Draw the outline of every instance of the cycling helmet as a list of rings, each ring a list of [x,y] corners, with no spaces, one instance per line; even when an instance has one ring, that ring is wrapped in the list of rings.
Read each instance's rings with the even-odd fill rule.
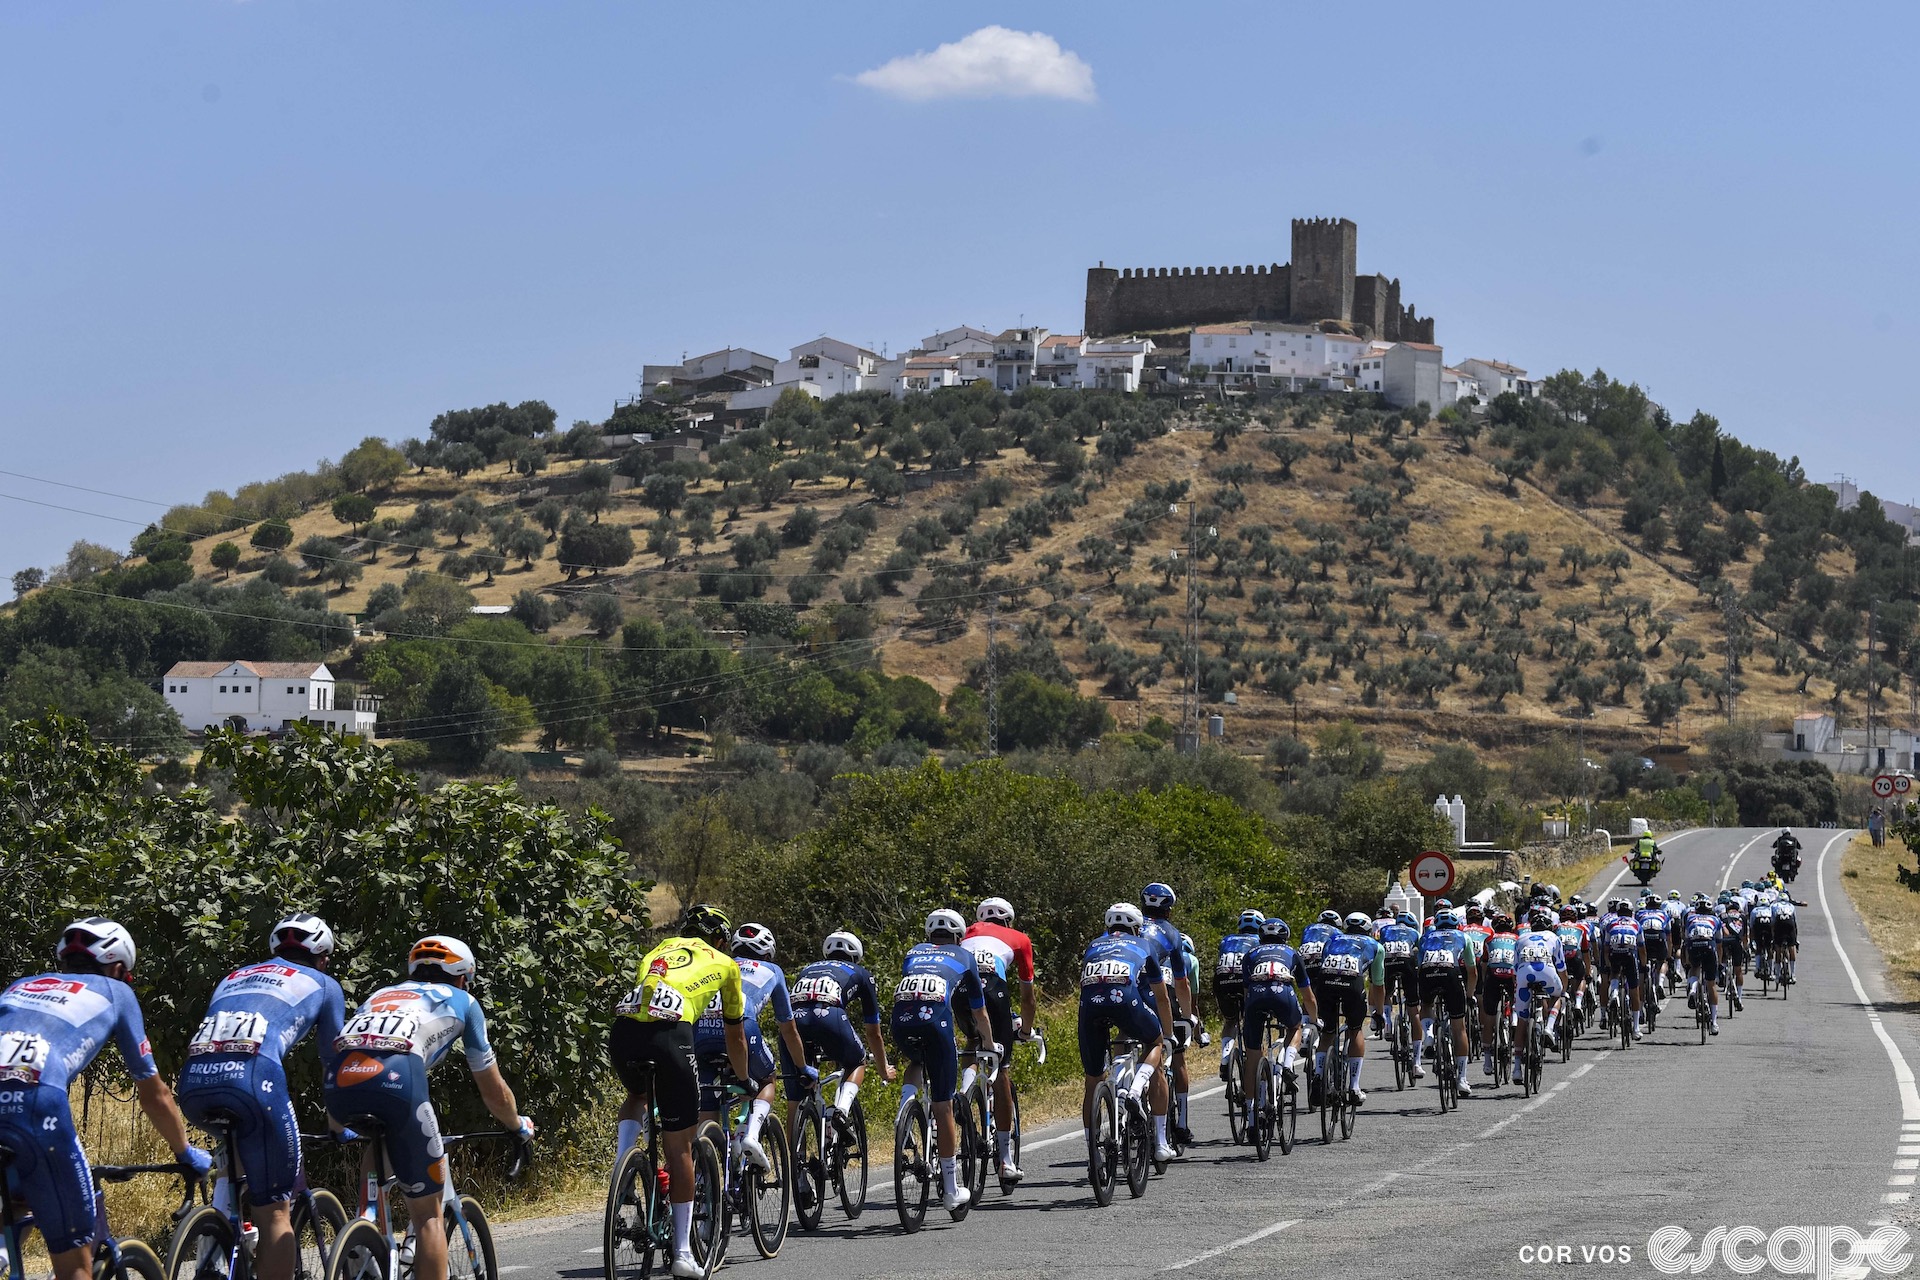
[[[1325,910],[1318,916],[1318,923],[1336,925],[1341,924],[1341,916],[1337,911],[1329,910]]]
[[[957,942],[964,934],[966,926],[963,919],[958,912],[945,908],[934,910],[927,918],[925,925],[926,939],[931,942],[938,937],[947,937]]]
[[[993,923],[1004,926],[1011,926],[1016,916],[1011,905],[1006,899],[999,897],[989,897],[979,903],[976,913],[976,920],[985,923]]]
[[[1711,914],[1713,910],[1713,905],[1702,898],[1694,902],[1691,907],[1691,912],[1695,914]]]
[[[1465,917],[1468,922],[1477,923],[1481,922],[1485,917],[1484,909],[1475,902],[1466,908]]]
[[[1165,913],[1176,903],[1176,895],[1171,887],[1161,882],[1153,882],[1143,888],[1141,896],[1141,905],[1148,912]]]
[[[1180,936],[1180,941],[1184,952],[1192,954],[1197,953],[1197,948],[1190,934],[1182,933]]]
[[[1678,901],[1681,896],[1677,890],[1670,890],[1667,895],[1667,899],[1671,901]]]
[[[1276,917],[1264,918],[1257,929],[1262,942],[1271,943],[1285,943],[1291,934],[1286,920]]]
[[[1267,917],[1257,909],[1250,908],[1242,911],[1238,920],[1237,932],[1244,934],[1260,934],[1261,926]]]
[[[1536,930],[1546,930],[1552,925],[1552,917],[1549,911],[1543,907],[1537,907],[1529,912],[1528,921],[1530,927]]]
[[[1345,918],[1343,927],[1346,933],[1371,934],[1373,923],[1372,919],[1365,912],[1352,912]]]
[[[1394,917],[1394,923],[1410,928],[1419,929],[1419,920],[1410,912],[1403,910]]]
[[[762,961],[771,961],[775,958],[776,947],[774,933],[762,924],[749,922],[742,925],[732,936],[731,947],[733,954],[737,956],[745,952]]]
[[[1374,910],[1373,919],[1377,922],[1389,922],[1394,919],[1394,911],[1384,904]]]
[[[1580,913],[1579,908],[1572,904],[1567,904],[1560,908],[1559,917],[1562,922],[1573,922],[1578,918]]]
[[[318,916],[295,912],[277,924],[270,930],[269,941],[270,951],[277,956],[287,951],[296,951],[313,960],[322,960],[331,955],[335,946],[335,938],[328,924]]]
[[[1126,931],[1137,935],[1143,927],[1144,918],[1139,908],[1129,903],[1115,903],[1107,909],[1104,919],[1108,932]]]
[[[1561,899],[1561,888],[1556,884],[1548,884],[1546,887],[1547,895],[1556,902]]]
[[[1434,917],[1434,927],[1441,929],[1457,929],[1461,927],[1461,920],[1459,912],[1449,907],[1437,911]]]
[[[1740,887],[1744,890],[1751,889],[1755,887],[1753,882],[1750,880],[1743,880]]]
[[[1497,912],[1492,917],[1490,923],[1496,933],[1505,933],[1514,931],[1514,921],[1512,917],[1503,912]]]
[[[137,948],[129,932],[117,922],[100,916],[93,916],[71,923],[62,933],[55,955],[61,961],[86,956],[102,968],[117,964],[124,965],[130,974],[134,970],[137,956]]]
[[[823,943],[822,954],[825,959],[841,959],[854,964],[859,964],[863,961],[864,949],[862,942],[856,935],[848,931],[837,931],[828,935]]]
[[[470,977],[476,969],[476,962],[473,952],[464,942],[447,935],[431,935],[418,940],[409,952],[407,969],[410,979],[421,969],[436,968],[452,978]]]
[[[726,944],[732,932],[732,925],[727,916],[717,908],[707,904],[697,904],[688,908],[682,918],[679,931],[682,935],[701,939],[717,947]]]

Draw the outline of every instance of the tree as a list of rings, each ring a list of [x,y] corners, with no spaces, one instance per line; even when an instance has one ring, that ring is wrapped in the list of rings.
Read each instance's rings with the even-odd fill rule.
[[[684,479],[678,476],[664,473],[656,473],[647,477],[642,486],[642,499],[645,505],[663,515],[670,515],[674,509],[682,504],[686,495],[686,485]]]
[[[223,575],[230,576],[232,571],[238,566],[241,560],[241,552],[239,547],[231,541],[220,541],[209,552],[209,562],[213,567],[222,571]]]
[[[468,537],[479,531],[483,524],[476,504],[466,504],[456,503],[440,520],[441,529],[455,538],[455,547],[464,547]]]
[[[506,561],[504,556],[497,550],[490,548],[477,549],[468,559],[471,569],[484,575],[483,585],[492,585],[496,573],[504,569]]]
[[[36,647],[21,654],[0,680],[0,724],[54,713],[77,718],[98,739],[138,750],[143,755],[159,752],[177,756],[186,750],[185,730],[175,712],[147,683],[113,667],[97,669],[81,649]],[[17,855],[24,851],[14,846],[8,852]]]
[[[1279,478],[1283,481],[1290,481],[1294,478],[1293,467],[1309,455],[1310,449],[1304,442],[1287,436],[1268,436],[1262,442],[1262,447],[1274,456],[1280,467]]]
[[[618,597],[610,592],[597,590],[587,593],[582,601],[582,612],[594,634],[604,639],[619,630],[624,620],[623,610]]]
[[[534,508],[532,514],[534,521],[546,532],[549,543],[554,540],[566,517],[566,509],[557,499],[547,498],[540,501]]]
[[[441,464],[451,474],[458,478],[463,478],[467,475],[484,467],[487,461],[486,456],[476,445],[462,441],[445,447],[441,454]]]
[[[625,565],[632,559],[634,552],[633,540],[628,530],[610,525],[587,525],[569,529],[561,535],[557,558],[569,581],[574,580],[582,569],[597,575],[607,570]]]
[[[542,556],[547,541],[538,530],[524,526],[511,530],[502,544],[502,550],[508,556],[521,562],[524,567],[529,567]]]
[[[344,547],[336,540],[318,535],[312,535],[301,542],[298,553],[308,572],[317,575],[325,573],[330,565],[347,559]]]
[[[12,585],[17,598],[23,598],[31,592],[40,588],[45,583],[45,572],[37,567],[30,567],[15,572],[12,577]]]
[[[1518,457],[1507,457],[1496,460],[1493,464],[1493,468],[1502,478],[1504,491],[1507,497],[1518,497],[1518,483],[1527,477],[1532,468],[1531,460]]]
[[[336,521],[347,526],[357,534],[358,527],[372,520],[376,512],[376,504],[372,498],[361,492],[349,492],[336,497],[331,506],[331,513]]]
[[[262,522],[254,528],[251,538],[251,543],[254,547],[270,552],[277,552],[284,549],[293,542],[294,532],[290,524],[284,519],[274,518]]]
[[[409,468],[409,458],[379,438],[370,436],[342,457],[336,469],[340,482],[352,492],[384,491]]]

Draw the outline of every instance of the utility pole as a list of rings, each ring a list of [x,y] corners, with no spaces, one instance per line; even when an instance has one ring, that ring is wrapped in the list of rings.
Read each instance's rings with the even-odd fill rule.
[[[1866,742],[1869,768],[1878,773],[1879,767],[1876,752],[1876,731],[1874,714],[1877,689],[1874,670],[1875,642],[1875,632],[1877,624],[1877,599],[1869,601],[1869,623],[1865,640]]]
[[[1725,639],[1724,669],[1725,693],[1724,702],[1726,719],[1730,725],[1736,717],[1737,707],[1737,695],[1735,683],[1736,661],[1736,632],[1740,622],[1740,607],[1737,596],[1729,584],[1723,591],[1721,600]]]
[[[999,709],[998,692],[996,639],[997,625],[997,592],[990,592],[987,599],[988,611],[987,634],[987,674],[988,696],[987,717],[988,721],[987,742],[988,754],[996,757],[998,753]]]
[[[1187,611],[1185,631],[1186,669],[1182,697],[1180,732],[1188,750],[1197,750],[1200,739],[1198,731],[1198,691],[1199,613],[1196,570],[1197,548],[1196,504],[1190,501],[1188,505],[1187,570]]]

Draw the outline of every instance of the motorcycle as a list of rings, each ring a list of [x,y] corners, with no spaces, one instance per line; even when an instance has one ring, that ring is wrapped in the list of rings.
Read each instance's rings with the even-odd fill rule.
[[[1643,887],[1649,884],[1661,871],[1661,857],[1657,852],[1650,855],[1636,855],[1629,861],[1629,870]]]

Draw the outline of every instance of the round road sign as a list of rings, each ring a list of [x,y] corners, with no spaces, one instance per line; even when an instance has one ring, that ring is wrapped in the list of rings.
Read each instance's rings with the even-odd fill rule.
[[[1893,776],[1895,794],[1906,794],[1911,790],[1912,780],[1908,775],[1902,774]]]
[[[1710,780],[1702,786],[1700,794],[1709,802],[1714,802],[1721,798],[1723,791],[1721,784],[1717,781]]]
[[[1894,778],[1888,775],[1880,775],[1874,778],[1872,785],[1873,792],[1877,797],[1884,798],[1892,796],[1896,786]]]
[[[1451,859],[1444,854],[1436,851],[1428,851],[1417,856],[1411,864],[1410,878],[1415,888],[1425,896],[1432,897],[1444,895],[1454,887],[1456,876],[1455,866]]]

